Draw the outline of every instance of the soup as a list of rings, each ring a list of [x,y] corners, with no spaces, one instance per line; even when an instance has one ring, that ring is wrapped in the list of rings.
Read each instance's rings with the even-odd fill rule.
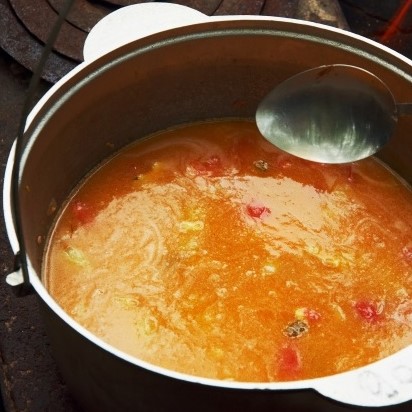
[[[124,352],[162,367],[198,376],[239,381],[280,381],[320,377],[356,368],[387,356],[412,343],[412,194],[410,189],[376,159],[371,158],[351,164],[329,165],[314,163],[285,154],[264,140],[252,122],[228,121],[192,125],[164,132],[126,148],[96,170],[78,187],[62,211],[51,234],[46,252],[43,277],[49,292],[69,315],[100,338]]]

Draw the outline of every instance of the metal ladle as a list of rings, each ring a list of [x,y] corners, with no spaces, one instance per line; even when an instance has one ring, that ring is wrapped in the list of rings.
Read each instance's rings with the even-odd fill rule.
[[[318,67],[302,72],[282,82],[265,97],[258,107],[256,114],[256,123],[262,135],[273,144],[286,152],[308,160],[324,163],[346,163],[362,159],[374,154],[384,146],[392,135],[398,119],[398,114],[411,113],[412,104],[397,104],[390,90],[378,77],[363,69],[351,65],[336,64]]]

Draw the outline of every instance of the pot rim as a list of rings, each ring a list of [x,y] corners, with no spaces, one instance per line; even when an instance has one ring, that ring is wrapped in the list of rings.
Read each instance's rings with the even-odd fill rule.
[[[50,295],[36,273],[28,256],[29,281],[39,296],[58,317],[88,340],[113,355],[132,364],[158,374],[172,378],[198,384],[231,389],[266,390],[314,389],[324,395],[343,402],[365,406],[379,406],[390,405],[407,401],[412,399],[412,370],[404,388],[399,391],[397,381],[389,376],[394,370],[412,362],[412,345],[405,348],[377,362],[352,370],[333,375],[310,379],[302,380],[275,382],[235,382],[201,377],[178,372],[155,365],[132,356],[119,350],[105,342],[87,330],[67,314]],[[215,16],[194,25],[200,29],[213,23],[263,21],[278,23],[287,23],[297,27],[307,26],[325,32],[337,33],[344,38],[356,40],[363,44],[377,48],[412,67],[412,61],[399,53],[374,41],[344,30],[316,23],[294,19],[264,16]],[[3,194],[3,208],[7,234],[14,253],[18,253],[19,247],[13,221],[13,206],[11,196],[11,178],[14,161],[15,142],[7,160],[4,179]],[[42,108],[69,80],[82,75],[85,70],[93,64],[99,66],[105,57],[103,54],[95,59],[87,60],[79,65],[50,88],[30,112],[26,124],[26,130],[39,113]],[[114,50],[119,54],[132,43],[136,45],[134,50],[139,49],[139,38]],[[405,72],[387,61],[387,66],[392,71],[400,73],[405,77]],[[161,39],[168,39],[169,33],[174,34],[174,29],[163,31]],[[158,43],[157,34],[146,37],[147,42],[153,39]],[[90,35],[90,41],[95,41],[93,30]],[[131,7],[142,6],[150,6],[150,4],[141,4]],[[358,50],[353,46],[347,45],[349,49]],[[384,388],[376,391],[375,386]],[[111,66],[106,61],[103,66]],[[292,29],[284,35],[293,33]],[[408,79],[412,82],[412,76]],[[108,49],[109,54],[113,51]],[[375,57],[370,53],[371,58]],[[390,373],[388,368],[392,368]]]

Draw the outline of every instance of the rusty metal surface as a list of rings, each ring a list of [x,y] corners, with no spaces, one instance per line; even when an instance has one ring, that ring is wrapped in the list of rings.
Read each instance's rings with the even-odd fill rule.
[[[349,29],[349,26],[337,0],[331,0],[327,1],[323,0],[305,0],[304,2],[300,0],[296,13],[296,18],[324,24],[344,29]]]
[[[58,15],[49,4],[46,0],[36,0],[35,2],[31,0],[9,0],[12,7],[19,18],[27,29],[37,38],[44,43],[46,42],[49,34],[50,28],[56,20]],[[86,37],[86,33],[66,22],[62,26],[60,33],[54,45],[54,50],[80,63],[83,59],[83,47]]]
[[[105,16],[115,9],[114,7],[106,6],[102,4],[88,1],[89,0],[75,0],[66,20],[76,27],[86,32],[89,32],[93,26],[99,22]],[[64,8],[65,0],[46,0],[57,13]]]
[[[230,15],[234,14],[241,15],[257,15],[261,14],[261,11],[263,7],[265,0],[250,0],[246,1],[228,0],[223,0],[217,9],[214,14],[217,15]]]
[[[286,2],[279,0],[266,0],[261,13],[263,15],[283,17],[292,18],[296,18],[296,13],[300,0],[289,0]]]
[[[142,3],[151,2],[152,0],[110,0],[103,0],[103,3],[109,4],[121,7],[126,6]]]
[[[208,1],[202,0],[180,0],[178,1],[173,1],[173,3],[180,4],[197,10],[209,16],[213,15],[218,8],[222,2],[224,0],[206,0]]]
[[[10,8],[6,0],[0,0],[0,45],[8,54],[25,67],[32,71],[35,69],[39,60],[43,47],[37,40],[30,35],[20,23]],[[56,53],[52,53],[49,58],[42,74],[42,78],[50,82],[55,83],[62,77],[75,67],[77,63],[66,58]]]
[[[326,1],[322,0],[290,0],[286,1],[276,0],[266,0],[261,13],[263,15],[268,15],[306,20],[329,25],[347,30],[349,27],[345,17],[340,7],[338,0],[330,0]]]

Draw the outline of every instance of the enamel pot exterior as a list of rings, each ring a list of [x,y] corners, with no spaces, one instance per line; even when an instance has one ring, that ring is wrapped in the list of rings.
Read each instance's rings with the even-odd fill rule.
[[[345,32],[319,25],[284,19],[239,17],[226,20],[219,19],[158,33],[130,43],[80,67],[56,85],[36,109],[26,132],[30,139],[23,156],[19,194],[26,247],[30,266],[30,280],[40,298],[45,321],[56,359],[65,380],[85,411],[241,411],[345,411],[345,407],[339,402],[368,406],[384,406],[412,399],[412,355],[410,350],[402,360],[396,360],[391,370],[407,363],[410,379],[402,380],[373,367],[340,375],[307,381],[259,384],[247,384],[209,380],[179,374],[150,365],[121,353],[98,339],[74,322],[50,297],[39,279],[46,238],[58,210],[78,182],[104,159],[127,144],[155,132],[186,123],[223,118],[253,118],[259,102],[276,84],[297,73],[316,66],[339,63],[358,66],[372,72],[386,82],[398,102],[412,101],[412,68],[409,61],[381,46]],[[412,117],[404,117],[399,120],[394,137],[378,156],[407,181],[412,183]]]

